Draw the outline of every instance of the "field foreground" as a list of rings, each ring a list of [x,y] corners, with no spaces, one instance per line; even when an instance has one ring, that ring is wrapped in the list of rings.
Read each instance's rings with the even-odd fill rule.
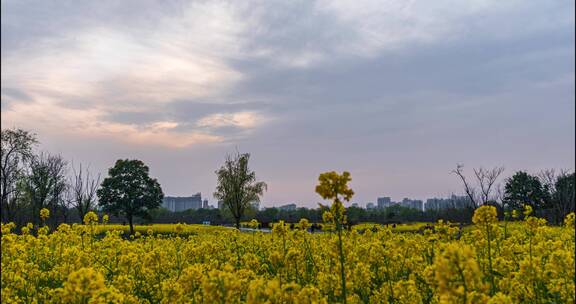
[[[1,279],[2,303],[332,303],[336,302],[365,303],[575,303],[574,213],[568,216],[563,227],[550,227],[542,220],[528,216],[525,220],[512,223],[496,222],[491,216],[477,211],[474,227],[460,232],[458,228],[441,222],[423,233],[395,233],[392,228],[346,232],[343,239],[343,251],[347,299],[342,298],[338,243],[336,233],[311,234],[301,230],[290,231],[283,223],[276,224],[270,234],[255,232],[241,233],[233,229],[184,225],[165,226],[166,232],[174,228],[174,234],[159,234],[152,229],[138,232],[134,238],[122,238],[121,232],[94,222],[87,225],[60,225],[54,232],[45,227],[31,230],[15,228],[13,224],[2,224],[1,265]]]

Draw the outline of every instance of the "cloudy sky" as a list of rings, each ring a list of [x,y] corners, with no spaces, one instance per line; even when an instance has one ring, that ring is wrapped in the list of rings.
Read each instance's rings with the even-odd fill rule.
[[[312,207],[320,200],[313,190],[319,173],[330,170],[350,170],[356,202],[363,204],[380,196],[424,198],[462,192],[456,177],[449,172],[460,162],[470,174],[472,167],[504,165],[508,175],[521,168],[534,173],[543,168],[574,168],[575,144],[574,1],[477,0],[473,1],[393,1],[255,1],[49,1],[1,0],[2,127],[22,127],[37,132],[43,150],[59,153],[75,164],[82,163],[103,174],[119,158],[137,158],[145,161],[168,195],[188,195],[199,191],[210,198],[215,186],[215,171],[230,151],[251,152],[252,169],[270,186],[263,203],[268,206],[292,202]]]

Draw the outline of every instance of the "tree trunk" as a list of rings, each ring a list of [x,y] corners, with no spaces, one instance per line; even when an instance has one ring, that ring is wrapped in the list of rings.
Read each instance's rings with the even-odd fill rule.
[[[238,217],[239,218],[235,218],[236,223],[236,227],[239,231],[240,229],[240,218]]]
[[[81,208],[77,208],[79,219],[80,217],[80,223],[83,223],[83,219],[85,214],[83,212]]]
[[[129,215],[127,218],[129,223],[130,231],[130,235],[133,235],[134,233],[133,223],[133,219],[132,215]]]

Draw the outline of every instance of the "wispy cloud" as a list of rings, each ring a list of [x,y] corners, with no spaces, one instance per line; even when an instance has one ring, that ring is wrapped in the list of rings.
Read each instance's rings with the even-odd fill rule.
[[[203,127],[214,128],[232,126],[242,128],[252,128],[264,122],[264,118],[256,113],[252,112],[239,112],[237,113],[217,113],[209,115],[200,119],[197,123],[198,127]]]
[[[166,144],[171,141],[180,141],[179,146],[219,140],[219,135],[199,135],[199,131],[192,130],[187,134],[177,134],[166,128],[160,136],[154,125],[138,125],[106,124],[102,119],[111,113],[119,111],[160,112],[166,104],[181,99],[209,98],[221,95],[228,87],[242,79],[242,73],[228,66],[225,61],[232,53],[241,25],[236,23],[231,11],[214,3],[191,4],[181,14],[155,17],[156,28],[113,27],[103,22],[95,22],[91,27],[69,28],[60,28],[57,34],[38,38],[37,47],[22,49],[2,56],[2,66],[7,67],[2,73],[3,86],[18,88],[18,92],[3,90],[3,100],[8,98],[10,103],[32,99],[38,101],[3,109],[3,115],[8,120],[22,118],[32,113],[56,113],[57,119],[45,118],[39,120],[54,125],[54,129],[64,129],[94,136],[121,134],[127,138],[134,138],[133,133],[141,134],[135,138],[171,137],[166,140],[135,140],[139,142]],[[23,123],[39,129],[38,120],[23,119]],[[93,124],[100,128],[92,128],[85,126]]]

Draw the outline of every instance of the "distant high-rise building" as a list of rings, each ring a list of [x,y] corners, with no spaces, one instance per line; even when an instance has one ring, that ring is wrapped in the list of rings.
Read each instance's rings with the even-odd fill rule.
[[[219,200],[217,204],[218,209],[222,209],[224,206],[224,205],[223,201]]]
[[[408,198],[404,198],[402,202],[401,201],[401,206],[408,208],[416,209],[422,211],[423,209],[423,201],[421,200],[413,200]]]
[[[413,208],[419,210],[419,211],[423,211],[424,209],[424,202],[421,200],[414,200],[413,203]]]
[[[206,199],[203,200],[202,208],[205,209],[209,209],[208,200]]]
[[[381,197],[377,198],[377,207],[381,209],[386,208],[391,206],[392,202],[390,197]]]
[[[468,196],[460,196],[452,195],[448,198],[435,198],[427,199],[425,206],[425,210],[440,210],[453,208],[458,209],[464,208],[471,205],[471,202]]]
[[[352,203],[351,206],[352,207],[358,208],[359,207],[358,203]]]
[[[419,200],[415,200],[407,198],[404,198],[401,202],[397,203],[391,203],[393,204],[397,204],[403,207],[408,208],[416,209],[422,211],[423,211],[423,201]]]
[[[444,203],[445,199],[441,198],[430,198],[426,200],[425,206],[425,210],[440,210],[445,208],[445,204]]]
[[[196,194],[189,197],[174,197],[168,196],[164,197],[162,205],[165,208],[173,212],[177,212],[186,210],[191,209],[198,209],[202,208],[202,204],[201,193]]]
[[[375,207],[374,203],[372,202],[368,202],[366,205],[366,209],[374,209]]]

